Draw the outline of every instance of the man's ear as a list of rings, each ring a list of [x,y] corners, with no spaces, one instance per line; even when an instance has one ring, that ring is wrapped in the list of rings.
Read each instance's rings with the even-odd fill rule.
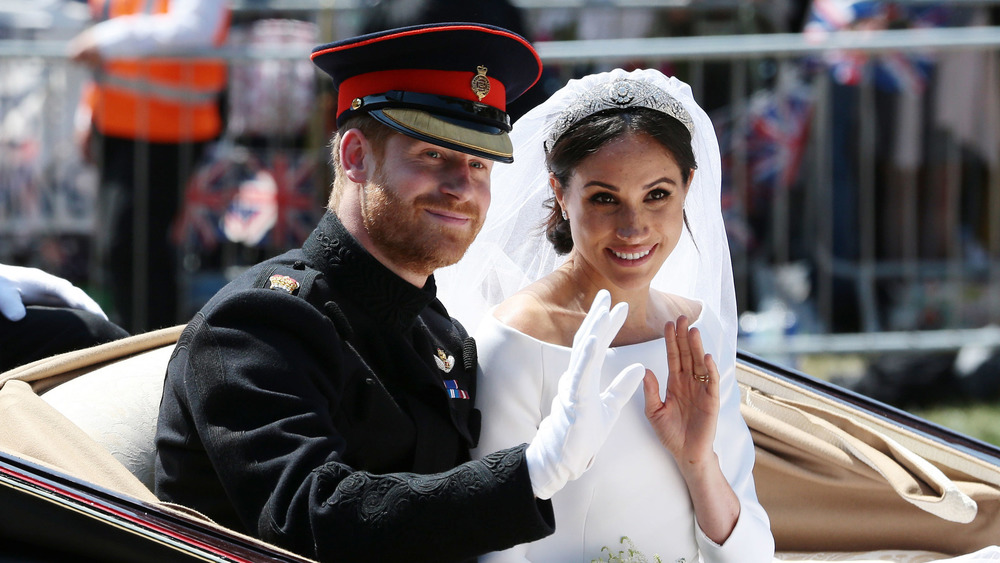
[[[340,148],[340,160],[347,178],[354,183],[363,184],[368,182],[373,162],[368,156],[372,154],[372,148],[369,141],[359,129],[353,128],[342,134]]]

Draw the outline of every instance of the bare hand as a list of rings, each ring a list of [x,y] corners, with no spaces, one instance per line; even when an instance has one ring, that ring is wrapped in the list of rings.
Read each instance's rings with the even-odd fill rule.
[[[689,329],[689,320],[681,315],[676,325],[672,322],[667,323],[664,328],[669,371],[665,401],[660,401],[659,384],[655,376],[647,370],[643,385],[645,397],[645,413],[661,442],[673,455],[682,472],[715,462],[716,458],[713,448],[720,407],[719,384],[719,372],[711,356],[705,353],[698,329]]]

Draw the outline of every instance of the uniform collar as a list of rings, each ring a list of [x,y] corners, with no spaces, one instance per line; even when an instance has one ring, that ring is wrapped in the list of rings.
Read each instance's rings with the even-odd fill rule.
[[[436,297],[436,285],[431,275],[423,288],[418,288],[398,276],[378,261],[349,233],[335,214],[328,210],[321,219],[317,227],[303,245],[303,250],[311,262],[325,273],[331,286],[341,295],[350,295],[354,304],[369,311],[378,321],[402,331],[412,327],[417,317]]]

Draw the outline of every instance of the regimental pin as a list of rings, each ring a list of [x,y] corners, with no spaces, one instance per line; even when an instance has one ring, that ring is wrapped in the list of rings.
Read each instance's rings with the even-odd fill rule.
[[[448,355],[443,349],[437,347],[437,354],[434,359],[437,367],[446,373],[449,373],[453,369],[455,361],[453,356]]]
[[[269,289],[278,290],[282,290],[290,294],[295,294],[299,287],[299,283],[293,278],[286,275],[276,274],[269,277]]]
[[[489,93],[491,88],[489,80],[486,75],[487,71],[487,67],[480,65],[477,68],[477,75],[471,80],[471,89],[481,102]]]

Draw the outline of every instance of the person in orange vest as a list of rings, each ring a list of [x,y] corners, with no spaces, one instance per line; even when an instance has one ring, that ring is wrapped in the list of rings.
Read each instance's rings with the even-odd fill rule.
[[[178,318],[178,255],[169,241],[169,228],[179,208],[184,187],[207,143],[217,138],[224,127],[218,100],[227,83],[226,61],[202,58],[182,58],[180,52],[222,46],[228,33],[230,18],[229,0],[89,0],[96,23],[71,40],[68,57],[93,69],[93,81],[85,90],[77,120],[84,157],[98,165],[100,176],[97,245],[102,264],[103,285],[112,292],[114,307],[121,324],[134,333],[176,324],[184,319]]]

